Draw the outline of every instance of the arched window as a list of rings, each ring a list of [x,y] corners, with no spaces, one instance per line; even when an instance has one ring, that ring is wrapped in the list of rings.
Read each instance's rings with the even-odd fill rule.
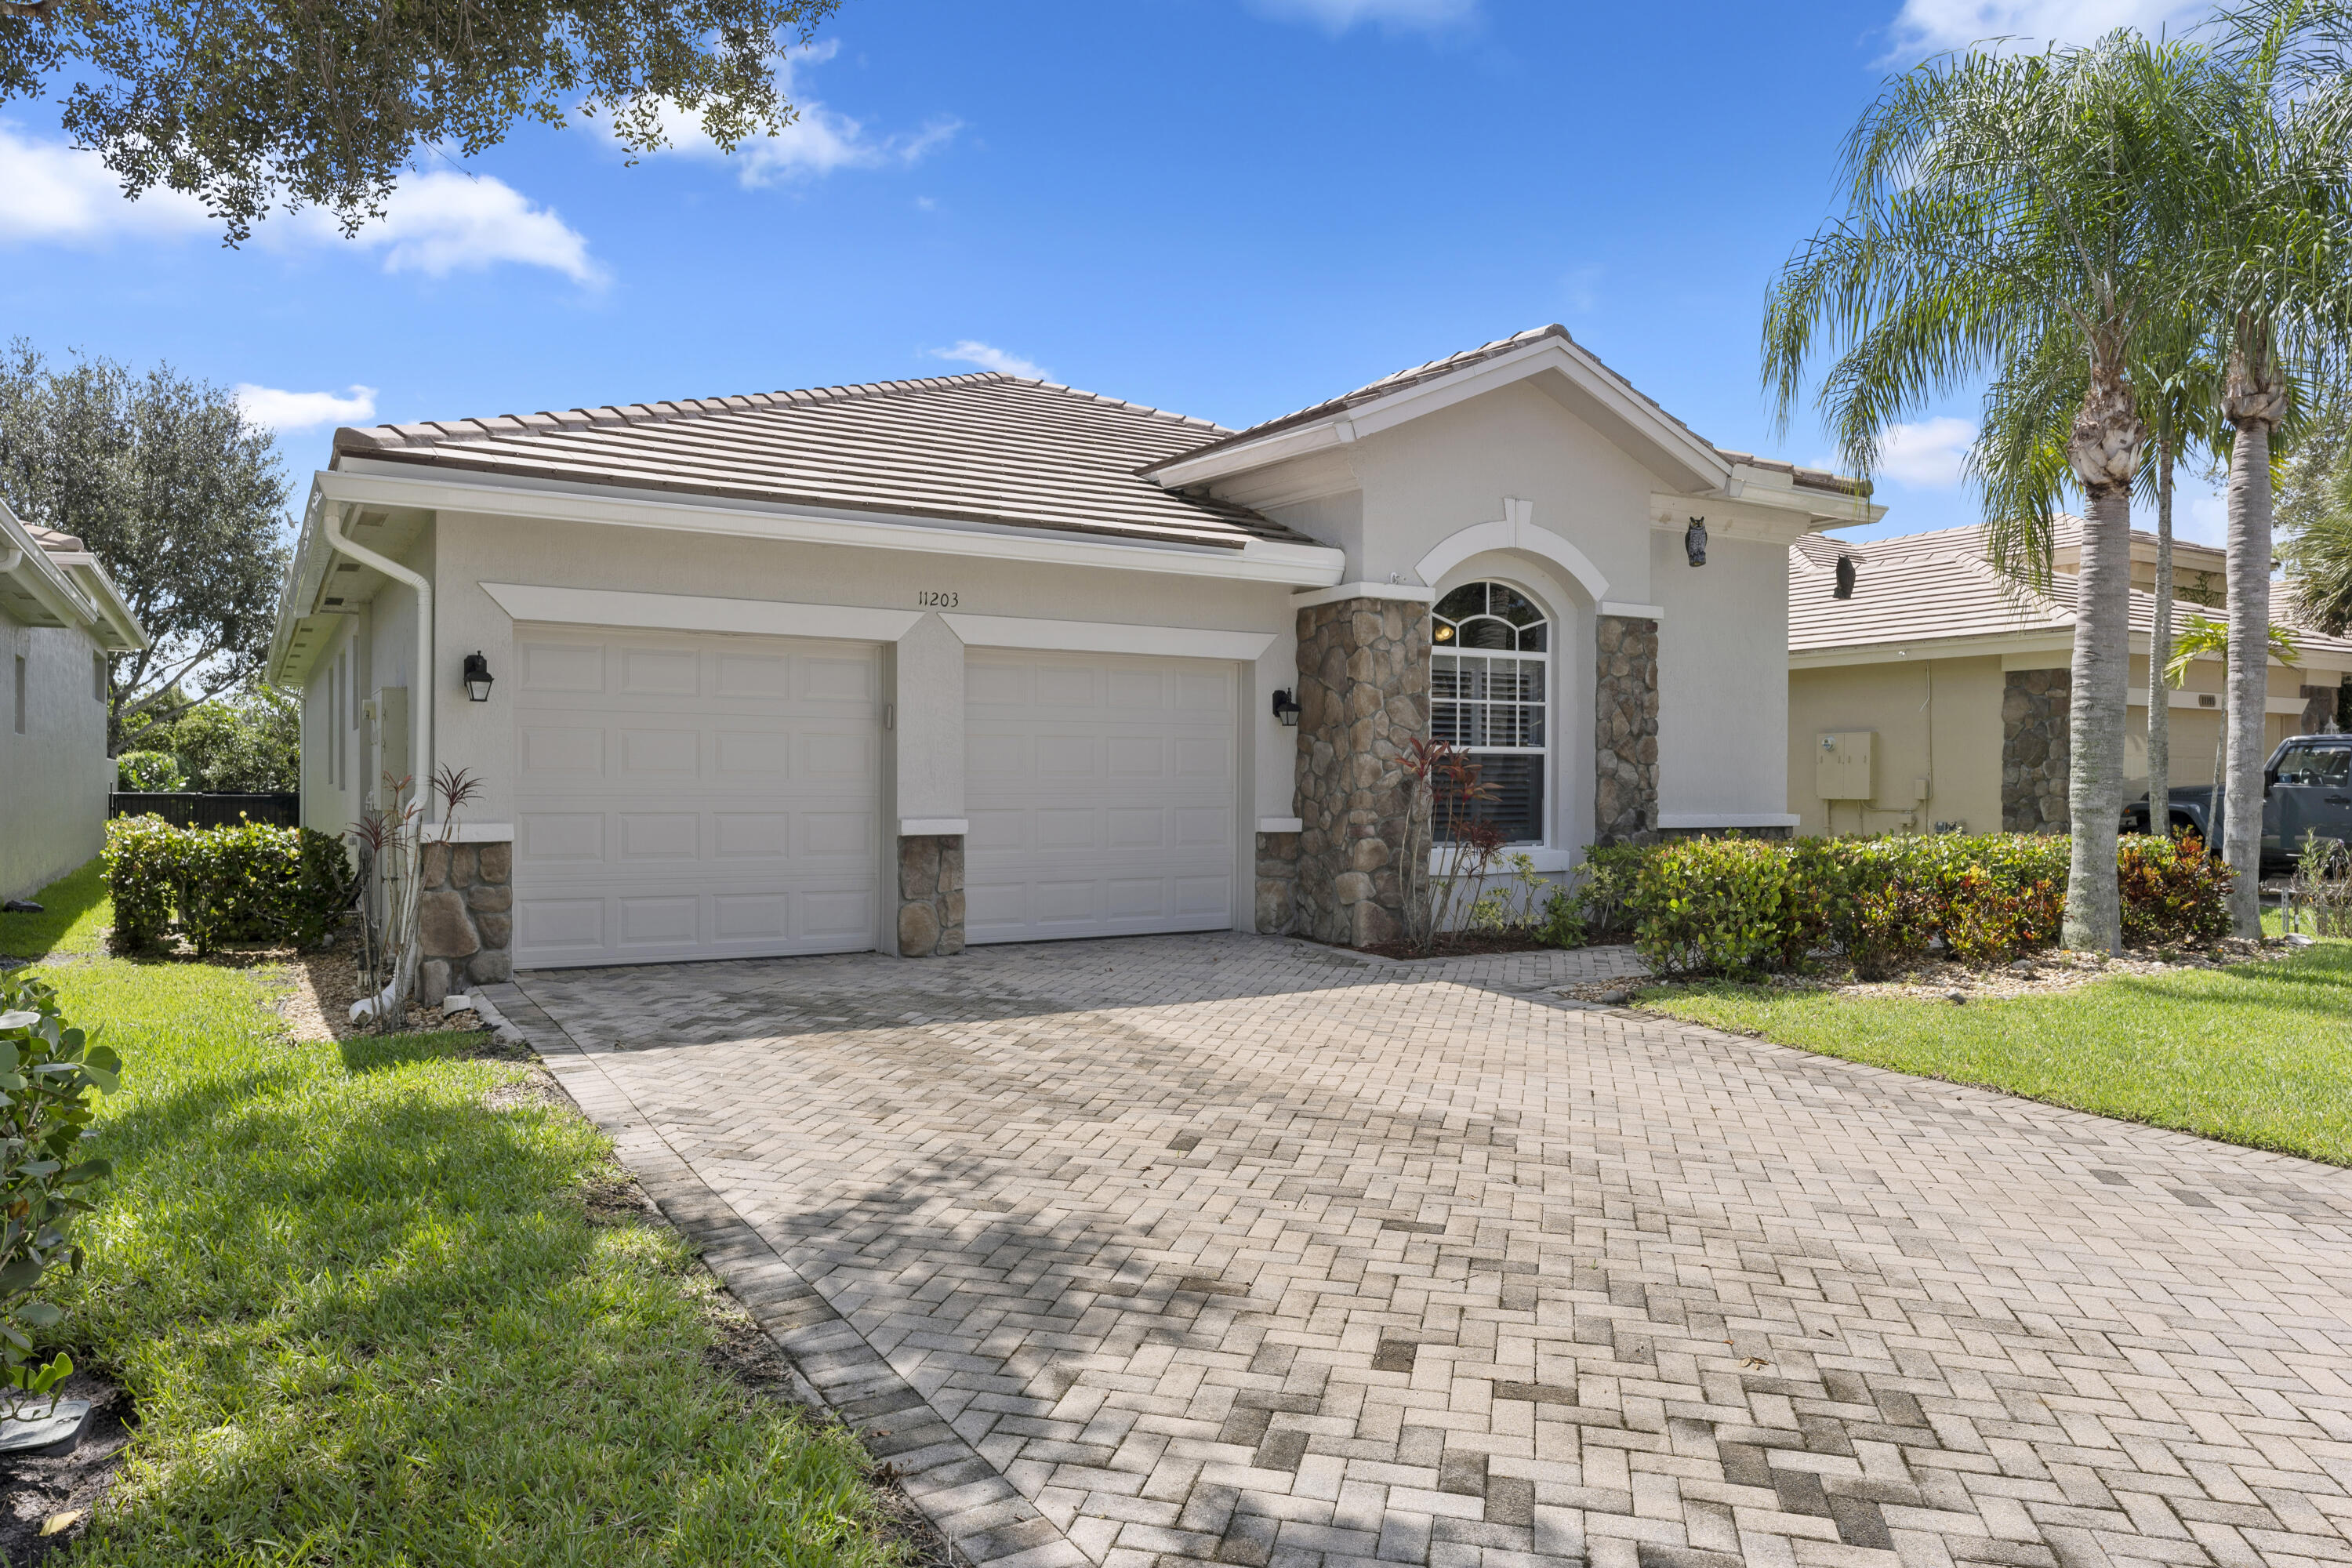
[[[1501,827],[1509,842],[1540,842],[1544,837],[1549,729],[1547,719],[1549,625],[1543,612],[1517,590],[1501,583],[1478,582],[1453,589],[1433,608],[1432,670],[1433,736],[1476,755],[1484,782],[1498,786],[1499,795],[1477,814]]]

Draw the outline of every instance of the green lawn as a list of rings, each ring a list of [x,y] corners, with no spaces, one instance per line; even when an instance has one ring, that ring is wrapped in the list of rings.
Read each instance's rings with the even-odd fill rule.
[[[112,920],[100,862],[95,859],[43,889],[30,900],[43,905],[43,914],[0,914],[0,955],[34,959],[98,952]]]
[[[2062,994],[1955,1005],[1942,1001],[1790,991],[1729,983],[1643,988],[1636,1005],[1726,1029],[1752,1032],[1777,1042],[1904,1071],[1989,1087],[2070,1107],[2352,1166],[2352,942],[2326,942],[2279,963],[2153,976],[2119,976]]]
[[[590,1184],[614,1176],[608,1145],[587,1121],[520,1095],[494,1109],[485,1096],[526,1076],[518,1064],[467,1058],[470,1035],[291,1044],[267,1010],[268,984],[251,973],[185,963],[135,963],[92,954],[49,970],[72,1022],[99,1026],[125,1061],[124,1089],[104,1104],[100,1145],[118,1171],[83,1233],[89,1266],[58,1294],[76,1358],[132,1391],[141,1420],[124,1474],[72,1562],[115,1564],[792,1564],[795,1568],[886,1568],[899,1553],[882,1532],[855,1445],[714,1370],[705,1289],[674,1234],[637,1222],[602,1223],[583,1200]],[[105,917],[102,907],[68,919],[47,942]]]

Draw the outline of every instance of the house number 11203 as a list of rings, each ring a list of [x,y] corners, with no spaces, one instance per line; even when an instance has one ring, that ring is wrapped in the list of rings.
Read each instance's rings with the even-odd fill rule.
[[[957,608],[959,602],[958,592],[951,590],[920,590],[916,593],[916,603],[919,607],[943,609]]]

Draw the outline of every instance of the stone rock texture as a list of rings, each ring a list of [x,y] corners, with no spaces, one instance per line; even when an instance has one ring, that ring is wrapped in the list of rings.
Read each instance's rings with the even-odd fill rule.
[[[1409,821],[1416,812],[1426,820],[1426,800],[1407,770],[1411,742],[1429,731],[1430,606],[1400,600],[1356,598],[1301,609],[1297,621],[1300,717],[1296,807],[1303,824],[1296,854],[1292,930],[1319,941],[1357,947],[1396,939],[1404,933],[1406,900],[1424,881],[1401,876]]]
[[[1604,616],[1597,619],[1595,842],[1652,842],[1655,837],[1658,795],[1658,623],[1653,619]]]
[[[2336,721],[2345,689],[2342,686],[2306,686],[2299,688],[2305,707],[2298,721],[2298,733],[2323,733]]]
[[[429,844],[424,847],[419,921],[418,1002],[425,1006],[437,1006],[460,984],[492,984],[511,978],[511,843],[499,841],[484,843]]]
[[[897,924],[899,954],[904,957],[947,956],[964,949],[964,841],[961,836],[902,836],[898,841],[898,903]]]
[[[2009,671],[2005,678],[2002,713],[2003,736],[2001,789],[2002,828],[2004,832],[2063,834],[2069,831],[2068,774],[2070,755],[2071,672],[2065,668]]]
[[[1301,834],[1259,832],[1255,837],[1255,930],[1262,934],[1289,934],[1294,929],[1297,918],[1297,889]]]

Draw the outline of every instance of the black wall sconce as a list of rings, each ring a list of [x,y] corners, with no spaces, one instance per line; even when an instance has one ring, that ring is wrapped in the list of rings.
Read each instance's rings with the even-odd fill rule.
[[[1833,598],[1840,600],[1849,600],[1853,596],[1856,582],[1856,568],[1852,557],[1842,553],[1836,558]]]
[[[1684,542],[1689,565],[1695,568],[1704,566],[1706,563],[1708,533],[1704,518],[1691,517],[1686,530]]]
[[[463,679],[470,700],[477,703],[488,701],[494,680],[483,654],[478,651],[467,656],[464,662]]]
[[[1301,709],[1290,689],[1276,689],[1271,695],[1271,712],[1282,726],[1294,728],[1298,725]]]

